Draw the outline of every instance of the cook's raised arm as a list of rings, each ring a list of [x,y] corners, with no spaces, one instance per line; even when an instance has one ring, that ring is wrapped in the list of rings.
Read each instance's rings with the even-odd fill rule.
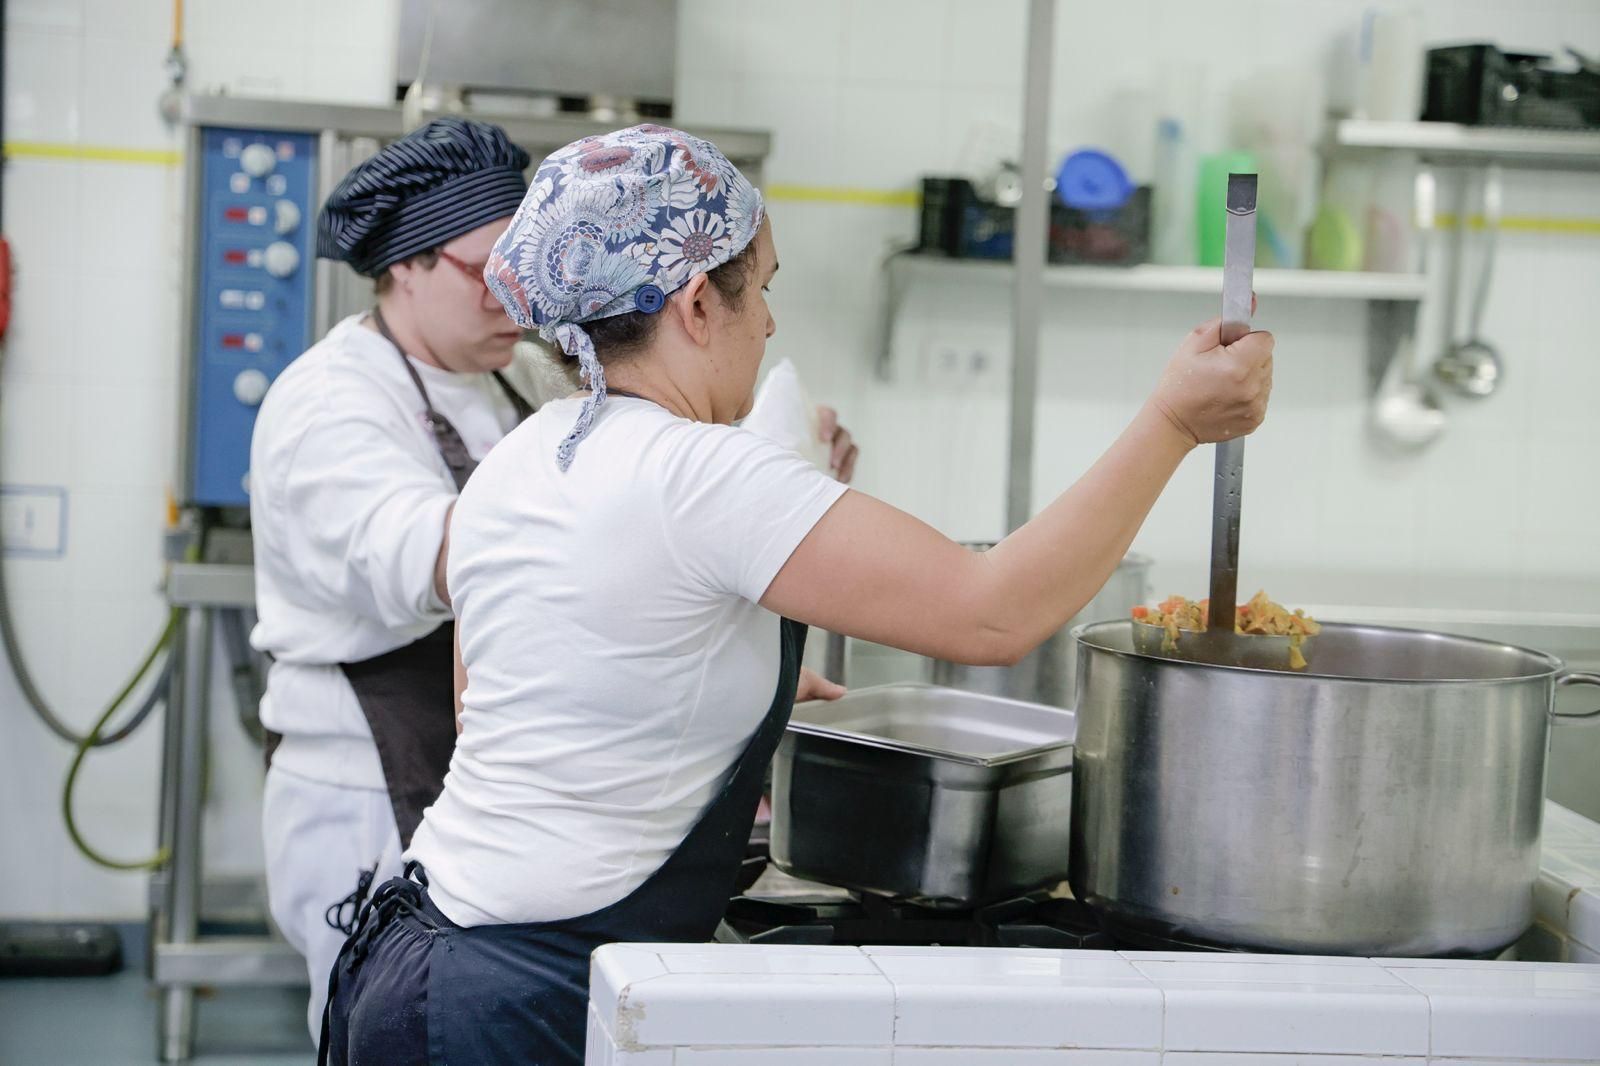
[[[946,660],[983,665],[1015,662],[1063,625],[1091,599],[1110,576],[1181,460],[1197,445],[1249,434],[1263,422],[1271,386],[1274,337],[1268,332],[1252,332],[1229,347],[1219,345],[1219,319],[1198,326],[1183,339],[1151,396],[1127,428],[1083,477],[1029,522],[987,552],[971,552],[906,512],[859,492],[846,493],[811,531],[772,582],[761,601],[771,611],[834,631]]]

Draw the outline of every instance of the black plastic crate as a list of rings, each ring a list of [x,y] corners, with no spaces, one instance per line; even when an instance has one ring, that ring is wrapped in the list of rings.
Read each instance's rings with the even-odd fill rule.
[[[1588,72],[1552,70],[1546,65],[1549,55],[1530,53],[1506,53],[1487,43],[1431,48],[1427,54],[1426,95],[1423,120],[1476,125],[1575,129],[1600,128],[1600,76]]]

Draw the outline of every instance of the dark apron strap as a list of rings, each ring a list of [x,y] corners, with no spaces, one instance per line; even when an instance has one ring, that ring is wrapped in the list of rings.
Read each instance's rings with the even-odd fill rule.
[[[765,783],[767,769],[783,737],[793,708],[807,630],[803,624],[782,618],[779,680],[769,708],[719,793],[676,850],[646,882],[621,901],[575,923],[594,928],[612,940],[635,939],[701,941],[710,939],[725,911],[743,861]]]
[[[458,492],[466,483],[477,464],[471,455],[459,433],[448,419],[435,410],[420,376],[386,324],[380,309],[374,307],[370,315],[378,331],[394,348],[423,401],[425,423],[433,434],[436,446],[448,469]]]
[[[438,451],[445,462],[458,492],[462,489],[478,464],[472,457],[462,437],[450,421],[433,407],[431,399],[419,374],[389,329],[379,309],[374,307],[371,313],[373,322],[380,334],[394,347],[424,404],[426,424],[433,434]],[[493,371],[493,377],[513,407],[519,424],[533,413],[534,408],[511,387],[509,383],[499,371]]]
[[[425,809],[438,799],[456,739],[454,711],[454,623],[446,623],[411,645],[359,662],[339,664],[353,689],[373,735],[403,849],[407,847]]]
[[[520,394],[509,382],[501,371],[497,370],[492,372],[492,376],[515,411],[516,419],[519,425],[535,412],[535,407]]]

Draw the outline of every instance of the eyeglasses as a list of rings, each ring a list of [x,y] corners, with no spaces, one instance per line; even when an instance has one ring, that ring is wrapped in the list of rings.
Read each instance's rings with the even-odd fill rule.
[[[473,265],[440,249],[435,252],[438,258],[446,262],[474,281],[486,291],[488,287],[483,275],[486,264]]]

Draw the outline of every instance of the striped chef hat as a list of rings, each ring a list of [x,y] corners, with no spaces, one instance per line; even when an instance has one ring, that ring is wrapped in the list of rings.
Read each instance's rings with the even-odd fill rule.
[[[742,252],[760,229],[765,214],[761,195],[713,144],[672,128],[646,124],[571,143],[543,161],[510,227],[498,240],[485,266],[485,281],[514,321],[525,329],[534,329],[577,361],[591,394],[557,452],[561,470],[568,469],[576,446],[589,431],[606,396],[606,382],[592,342],[581,323],[634,311],[656,313],[668,296],[694,277],[722,265]]]
[[[515,213],[528,186],[523,174],[531,159],[527,153],[512,143],[500,126],[456,117],[441,117],[391,143],[350,171],[329,197],[318,216],[317,256],[347,262],[360,274],[374,278],[395,262],[437,247],[480,226]]]

